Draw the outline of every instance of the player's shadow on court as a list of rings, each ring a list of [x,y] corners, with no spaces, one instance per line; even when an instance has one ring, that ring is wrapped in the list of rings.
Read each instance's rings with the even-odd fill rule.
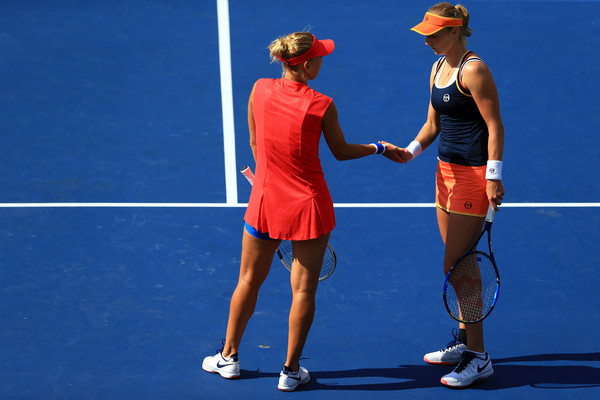
[[[494,375],[488,379],[476,383],[472,386],[482,390],[493,390],[527,386],[546,389],[560,389],[594,387],[600,387],[600,368],[583,365],[573,365],[573,362],[600,362],[600,353],[582,353],[580,354],[546,354],[494,359]],[[451,371],[453,366],[409,365],[401,365],[397,368],[389,368],[379,369],[375,368],[333,371],[319,371],[311,372],[312,381],[301,389],[306,390],[343,390],[388,391],[435,387],[439,387],[441,376]],[[561,361],[570,363],[561,365]],[[383,381],[378,384],[377,380]]]

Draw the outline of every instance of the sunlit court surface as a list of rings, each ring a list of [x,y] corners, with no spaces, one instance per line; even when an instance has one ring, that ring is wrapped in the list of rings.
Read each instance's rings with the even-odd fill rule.
[[[437,57],[411,29],[435,1],[326,1],[285,2],[225,0],[63,1],[0,1],[0,274],[0,399],[272,399],[285,397],[319,399],[600,399],[599,239],[600,201],[597,128],[600,124],[598,57],[599,1],[464,1],[471,16],[469,46],[488,63],[498,88],[505,131],[504,171],[505,203],[493,220],[493,249],[502,279],[498,303],[485,321],[486,347],[494,363],[494,375],[463,390],[448,389],[439,380],[454,367],[426,365],[422,355],[445,347],[456,324],[443,308],[443,249],[434,208],[436,143],[408,165],[395,164],[380,156],[337,162],[322,140],[321,161],[335,205],[337,226],[329,239],[337,254],[337,270],[319,285],[316,316],[300,363],[311,372],[311,382],[288,394],[276,389],[286,350],[288,316],[291,299],[289,272],[275,259],[240,347],[241,378],[231,381],[201,370],[202,359],[219,349],[225,334],[230,297],[238,279],[244,213],[251,189],[238,170],[254,163],[248,141],[247,102],[254,81],[261,77],[281,77],[281,65],[269,61],[267,46],[277,36],[309,28],[317,37],[334,39],[337,48],[324,59],[319,77],[309,85],[334,99],[347,142],[368,143],[384,140],[406,147],[424,123],[429,99],[428,74]]]

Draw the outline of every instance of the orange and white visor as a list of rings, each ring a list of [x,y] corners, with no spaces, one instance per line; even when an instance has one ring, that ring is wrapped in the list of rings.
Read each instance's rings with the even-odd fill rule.
[[[463,24],[462,18],[456,18],[444,17],[440,16],[427,12],[424,17],[423,21],[410,29],[422,35],[427,36],[434,34],[439,31],[447,27],[462,26]]]

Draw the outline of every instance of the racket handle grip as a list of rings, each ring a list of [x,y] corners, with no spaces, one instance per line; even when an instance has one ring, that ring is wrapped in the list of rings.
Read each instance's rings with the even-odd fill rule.
[[[493,222],[496,210],[495,212],[494,208],[490,205],[488,208],[487,214],[485,220],[487,222]]]
[[[244,166],[240,171],[246,178],[251,185],[253,185],[254,179],[254,175],[252,171],[249,166]]]

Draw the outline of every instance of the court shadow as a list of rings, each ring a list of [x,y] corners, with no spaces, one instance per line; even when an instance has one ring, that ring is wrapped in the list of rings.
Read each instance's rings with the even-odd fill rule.
[[[600,362],[600,353],[561,353],[520,356],[504,358],[494,360],[494,379],[490,381],[490,389],[523,386],[550,389],[560,389],[594,387],[600,387],[600,368],[584,364],[588,362]],[[561,361],[570,363],[569,364],[557,365]],[[575,364],[581,362],[581,365]],[[520,363],[529,363],[525,365]],[[530,363],[538,363],[532,365]]]
[[[277,377],[278,378],[280,374],[279,372],[263,372],[259,370],[253,370],[255,371],[241,369],[240,372],[240,377],[237,379],[240,380],[259,379],[262,378],[273,378]]]
[[[600,368],[583,365],[542,365],[545,363],[565,361],[570,363],[575,362],[600,362],[600,353],[581,353],[579,354],[545,354],[513,357],[494,360],[494,375],[488,379],[478,382],[470,387],[480,390],[494,390],[529,386],[542,389],[562,389],[596,387],[600,387]],[[389,391],[437,387],[441,386],[440,380],[441,376],[451,371],[453,366],[411,365],[401,365],[397,368],[376,368],[330,371],[317,371],[311,372],[312,381],[301,389],[306,390],[350,390],[373,391]],[[520,363],[540,363],[536,365],[526,365]]]
[[[579,362],[592,361],[600,362],[600,352],[595,353],[561,353],[545,354],[535,355],[519,356],[497,359],[493,360],[495,364],[498,364],[514,362],[539,362],[562,361],[575,361]]]

